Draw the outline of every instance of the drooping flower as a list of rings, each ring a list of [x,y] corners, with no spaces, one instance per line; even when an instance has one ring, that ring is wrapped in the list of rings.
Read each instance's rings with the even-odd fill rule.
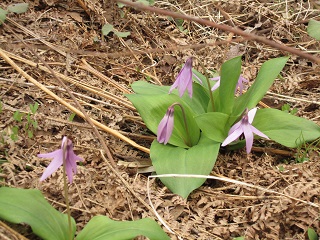
[[[248,83],[249,81],[241,75],[240,76],[237,83],[235,91],[236,92],[238,88],[239,90],[240,95],[242,95],[244,86],[243,85],[244,82]]]
[[[211,91],[215,91],[220,85],[220,76],[216,76],[218,77],[210,78],[210,80],[215,81],[217,81],[211,89]]]
[[[244,89],[243,84],[244,82],[248,82],[248,80],[244,78],[244,77],[240,75],[238,81],[236,85],[235,92],[235,94],[237,90],[239,87],[240,95],[243,93],[243,87]],[[212,86],[211,91],[215,91],[220,85],[220,78],[222,77],[218,76],[217,77],[211,78],[210,79],[210,80],[215,81],[217,81],[213,87]]]
[[[267,139],[270,139],[266,135],[251,125],[252,123],[257,110],[257,108],[253,108],[248,113],[248,110],[246,110],[246,114],[243,116],[241,120],[234,125],[233,125],[228,134],[228,136],[224,141],[221,146],[225,146],[239,138],[241,134],[244,134],[246,142],[246,152],[250,154],[253,143],[254,136],[253,133],[257,134],[258,135]]]
[[[185,64],[179,73],[176,79],[176,80],[169,90],[169,94],[176,88],[177,88],[179,92],[179,96],[182,97],[185,91],[187,90],[190,97],[191,99],[192,97],[192,92],[193,94],[192,85],[192,75],[193,77],[192,70],[192,57],[188,58]]]
[[[171,137],[174,125],[174,106],[170,106],[167,110],[166,114],[160,122],[158,126],[157,136],[157,140],[159,143],[163,143],[166,145]]]
[[[76,155],[73,150],[73,146],[72,141],[65,136],[64,136],[62,140],[61,149],[56,150],[52,152],[43,154],[38,154],[38,157],[43,158],[50,158],[54,159],[52,161],[46,169],[40,179],[40,182],[44,180],[55,172],[63,163],[63,159],[64,147],[65,149],[66,173],[68,177],[69,183],[72,183],[73,179],[73,174],[76,174],[77,168],[76,162],[79,161],[83,161],[83,159]]]

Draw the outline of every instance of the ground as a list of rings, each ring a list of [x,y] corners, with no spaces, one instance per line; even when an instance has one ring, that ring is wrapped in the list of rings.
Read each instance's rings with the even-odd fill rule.
[[[252,83],[262,63],[271,58],[290,55],[288,63],[263,100],[265,104],[278,109],[285,104],[298,110],[296,114],[320,124],[320,67],[314,62],[255,41],[245,41],[215,45],[205,45],[232,38],[232,34],[193,22],[174,19],[166,16],[127,7],[120,8],[115,1],[61,0],[25,0],[29,5],[28,12],[21,14],[9,14],[5,25],[0,26],[0,47],[22,70],[46,88],[41,89],[33,84],[4,59],[0,58],[1,75],[0,80],[0,92],[2,109],[0,125],[3,138],[0,146],[1,164],[0,178],[2,186],[40,189],[52,205],[60,211],[65,211],[61,170],[43,182],[38,182],[49,160],[37,158],[37,154],[53,151],[59,147],[63,136],[68,135],[73,141],[76,153],[84,159],[70,188],[72,215],[76,219],[78,232],[95,215],[106,215],[115,220],[132,220],[148,217],[158,220],[151,208],[147,196],[147,178],[150,174],[151,161],[147,150],[155,136],[147,129],[135,109],[124,95],[132,92],[129,84],[142,79],[156,84],[171,85],[185,60],[190,56],[194,56],[194,67],[200,71],[200,60],[207,69],[218,70],[223,62],[232,56],[243,54],[242,74]],[[152,179],[150,191],[151,201],[162,218],[176,234],[169,234],[172,239],[228,239],[244,235],[246,239],[307,239],[307,229],[311,228],[320,233],[319,211],[320,193],[320,163],[319,148],[295,149],[284,148],[277,144],[255,141],[252,153],[247,155],[244,149],[232,152],[221,152],[212,173],[216,176],[223,176],[260,187],[256,188],[217,180],[209,180],[186,199],[173,194],[159,181]],[[262,36],[320,57],[320,43],[307,35],[307,22],[312,18],[320,20],[320,4],[315,1],[210,1],[204,0],[156,1],[155,6],[180,13],[192,15],[219,23],[223,23]],[[92,119],[107,127],[99,130],[116,163],[112,166],[96,135],[89,124],[76,115],[71,122],[72,111],[67,104],[77,107],[69,95],[53,75],[43,65],[33,51],[44,59],[69,88]],[[0,235],[9,239],[19,239],[19,233],[31,239],[36,239],[29,231],[10,225],[14,230],[10,233],[7,227],[0,226]],[[112,24],[116,31],[130,31],[130,36],[122,38],[112,32],[106,36],[100,36],[103,24]],[[36,129],[27,125],[26,113],[30,112],[29,105],[38,102],[39,108],[31,118],[39,123]],[[24,114],[21,122],[14,120],[13,115],[17,110]],[[14,142],[10,136],[15,126],[20,129]],[[121,138],[119,133],[139,145],[133,146]],[[13,2],[7,0],[0,2],[0,7],[5,8]],[[58,98],[52,98],[45,89],[52,91]],[[33,131],[33,137],[28,136],[26,128]],[[305,162],[297,161],[308,158]],[[264,191],[260,188],[274,191]]]

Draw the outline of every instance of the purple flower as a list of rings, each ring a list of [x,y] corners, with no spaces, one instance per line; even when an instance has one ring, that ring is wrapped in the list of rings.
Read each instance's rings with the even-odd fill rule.
[[[218,77],[210,78],[210,80],[215,81],[217,81],[213,87],[212,86],[211,91],[215,91],[220,85],[220,76],[216,76]]]
[[[243,84],[244,82],[248,83],[249,81],[242,76],[240,74],[240,76],[237,83],[235,91],[239,88],[240,96],[243,92],[243,87],[244,89]]]
[[[193,77],[192,70],[192,57],[188,58],[185,64],[179,73],[174,83],[171,87],[169,91],[169,95],[173,90],[173,89],[178,88],[179,94],[179,95],[181,98],[186,90],[187,90],[190,97],[191,99],[192,97],[192,75]]]
[[[240,96],[242,94],[243,90],[243,82],[247,82],[249,81],[240,75],[238,81],[236,85],[235,92],[236,92],[239,87],[240,92]],[[220,85],[220,76],[216,76],[218,77],[210,78],[210,80],[215,81],[217,81],[213,87],[212,86],[211,91],[215,91]]]
[[[172,134],[173,129],[174,125],[174,106],[170,106],[167,111],[164,117],[160,122],[158,126],[157,136],[157,140],[160,144],[161,143],[167,144]]]
[[[74,153],[73,149],[73,145],[71,140],[64,136],[62,140],[61,149],[56,150],[52,152],[44,154],[38,154],[38,157],[43,158],[50,158],[54,159],[52,161],[46,169],[40,179],[40,182],[44,180],[55,172],[63,163],[63,158],[64,148],[65,146],[65,153],[66,169],[66,173],[68,177],[69,182],[72,183],[73,179],[73,174],[76,174],[77,167],[76,162],[79,161],[83,161],[83,159],[79,157]]]
[[[246,150],[248,154],[249,152],[250,154],[253,143],[253,139],[254,139],[253,133],[257,134],[258,135],[267,139],[269,139],[268,137],[253,126],[251,125],[252,123],[257,110],[257,108],[253,108],[248,113],[248,109],[247,112],[242,118],[241,120],[234,125],[233,125],[228,134],[228,136],[224,141],[221,146],[225,146],[234,141],[238,139],[242,133],[244,134],[246,141]]]

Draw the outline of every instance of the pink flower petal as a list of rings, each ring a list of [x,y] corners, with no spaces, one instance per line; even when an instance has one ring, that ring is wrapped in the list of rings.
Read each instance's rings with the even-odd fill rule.
[[[41,181],[45,180],[45,179],[53,174],[63,163],[63,152],[61,149],[59,150],[54,151],[55,153],[54,159],[53,159],[44,172],[40,180]],[[40,154],[37,156],[42,155],[49,155],[50,153],[48,154]]]
[[[174,83],[171,87],[169,91],[169,95],[173,90],[173,89],[177,88],[179,93],[179,96],[182,97],[185,91],[188,90],[188,92],[191,99],[192,97],[192,58],[189,58],[179,73]]]
[[[251,125],[252,123],[254,118],[257,110],[257,108],[255,108],[251,109],[248,113],[248,121]]]
[[[251,126],[251,128],[252,132],[259,136],[264,138],[269,139],[269,137],[257,129],[253,126]]]
[[[225,139],[221,145],[221,146],[225,146],[234,141],[238,139],[239,137],[243,132],[241,128],[236,128],[238,129],[234,129],[236,130],[234,131]]]
[[[242,126],[246,142],[246,152],[249,153],[251,152],[251,150],[253,143],[253,134],[250,127],[252,125],[247,124],[243,124]]]
[[[160,144],[161,143],[167,144],[172,134],[173,129],[174,125],[174,107],[169,107],[164,117],[160,122],[158,126],[157,136],[157,140]]]

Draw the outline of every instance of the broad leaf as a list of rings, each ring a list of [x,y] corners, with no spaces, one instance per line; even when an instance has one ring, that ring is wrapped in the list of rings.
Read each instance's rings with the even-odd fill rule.
[[[128,36],[132,33],[128,32],[124,32],[114,31],[114,35],[115,34],[119,37],[123,38]]]
[[[269,60],[262,65],[255,81],[246,93],[238,97],[235,103],[233,113],[232,115],[236,116],[240,116],[246,108],[250,109],[254,108],[263,97],[268,90],[271,86],[274,80],[279,74],[285,65],[289,57],[280,57],[282,58],[277,58]]]
[[[109,24],[105,24],[102,28],[102,33],[105,37],[106,36],[112,31],[113,31],[114,27],[113,29],[113,25]]]
[[[4,22],[6,18],[6,14],[9,13],[7,11],[1,8],[0,9],[0,25]]]
[[[154,5],[155,1],[156,0],[138,0],[137,2],[141,3],[145,5],[150,6]]]
[[[78,235],[76,239],[79,240],[104,240],[108,239],[117,240],[123,240],[132,239],[138,236],[144,236],[151,240],[168,240],[170,239],[166,233],[162,229],[154,220],[147,218],[134,221],[114,221],[105,216],[94,216],[84,228]]]
[[[309,240],[319,240],[318,236],[314,229],[310,228],[309,227],[307,232]]]
[[[150,154],[153,166],[154,166],[157,174],[187,174],[208,175],[214,166],[220,147],[220,143],[211,140],[203,135],[202,135],[198,144],[188,149],[177,147],[170,145],[164,145],[159,143],[155,140],[151,145]],[[199,187],[204,183],[206,179],[198,178],[160,178],[161,181],[174,193],[186,198],[195,189]]]
[[[316,40],[320,40],[320,21],[314,20],[315,19],[310,19],[309,23],[308,24],[307,31],[309,35],[310,36],[316,39]]]
[[[25,223],[31,226],[32,229],[35,234],[44,239],[55,240],[69,240],[68,220],[66,214],[62,214],[50,205],[45,199],[39,190],[31,189],[20,189],[4,187],[0,187],[0,218],[13,223]],[[74,220],[72,217],[72,222],[73,236],[76,229]]]
[[[252,124],[259,130],[265,134],[271,139],[285,146],[290,147],[297,147],[306,142],[314,140],[320,137],[320,127],[312,121],[292,115],[288,113],[278,110],[269,108],[267,109],[259,109],[256,114],[254,120]]]
[[[224,63],[223,64],[221,68],[221,77],[220,86],[216,91],[220,92],[219,93],[219,101],[216,101],[215,104],[216,111],[224,113],[229,114],[231,113],[233,108],[235,97],[235,89],[240,75],[241,69],[241,56],[237,57],[229,60]]]
[[[16,4],[12,4],[7,7],[7,10],[10,12],[18,13],[18,14],[26,12],[28,9],[29,4],[27,3],[18,3]]]
[[[210,112],[197,116],[195,119],[199,127],[203,133],[204,134],[209,138],[217,142],[223,142],[226,137],[227,137],[229,129],[228,129],[226,125],[228,121],[229,117],[228,115],[223,113],[217,112]]]

